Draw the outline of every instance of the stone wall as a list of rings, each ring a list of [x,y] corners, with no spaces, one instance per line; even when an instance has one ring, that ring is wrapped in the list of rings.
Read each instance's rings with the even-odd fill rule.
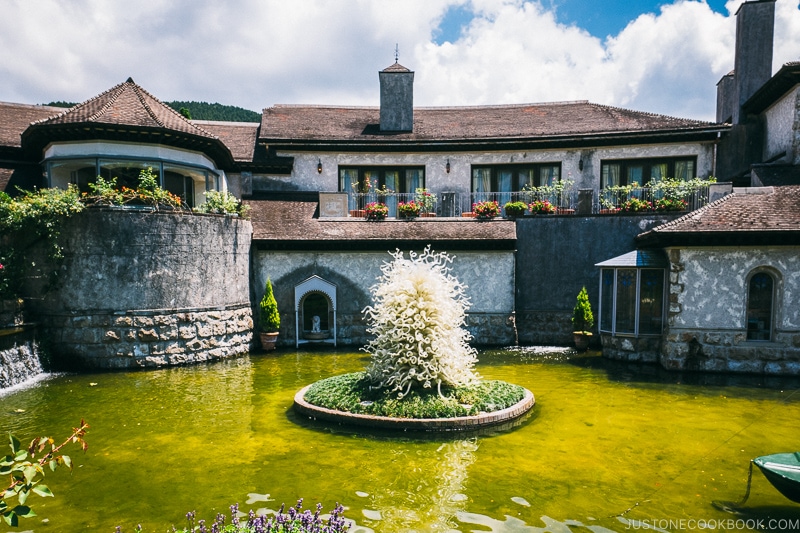
[[[34,249],[30,256],[40,268],[32,272],[24,287],[29,318],[39,322],[52,346],[53,359],[61,366],[86,366],[96,368],[125,368],[187,363],[234,356],[248,351],[252,336],[252,317],[249,280],[249,258],[252,229],[250,222],[236,217],[109,208],[105,209],[88,209],[68,219],[63,226],[59,242],[64,246],[64,260],[58,269],[59,282],[55,290],[45,292],[44,286],[51,264],[41,258],[41,250]]]
[[[586,287],[594,314],[598,313],[599,283],[599,270],[595,264],[635,250],[635,236],[656,226],[673,220],[681,214],[649,214],[590,215],[586,216],[560,215],[525,217],[517,220],[516,295],[516,319],[520,344],[545,344],[572,345],[571,313],[581,288]]]
[[[792,246],[770,247],[713,247],[669,250],[670,266],[668,323],[664,338],[661,362],[666,368],[726,372],[740,372],[774,374],[800,374],[800,248]],[[747,282],[751,273],[763,268],[776,278],[774,306],[773,334],[771,341],[747,341],[746,323]]]
[[[392,259],[388,252],[347,251],[337,252],[292,252],[259,250],[254,253],[253,283],[255,292],[254,302],[262,297],[267,276],[271,278],[282,321],[279,346],[295,346],[295,316],[294,287],[314,274],[337,286],[337,341],[342,346],[362,346],[368,341],[367,326],[362,314],[363,309],[371,303],[370,288],[381,274],[380,266]],[[475,345],[512,345],[516,341],[513,317],[514,301],[514,251],[486,251],[480,252],[456,251],[449,254],[454,257],[452,264],[452,274],[468,287],[467,292],[472,304],[467,315],[467,328],[473,336]]]

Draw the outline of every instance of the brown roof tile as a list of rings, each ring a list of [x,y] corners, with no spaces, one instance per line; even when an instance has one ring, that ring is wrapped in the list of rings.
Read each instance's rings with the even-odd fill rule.
[[[21,133],[32,123],[46,118],[65,110],[65,108],[46,106],[6,103],[0,102],[0,146],[15,147],[17,148],[21,146]]]
[[[555,103],[466,107],[415,108],[413,133],[380,134],[379,127],[379,107],[340,107],[279,105],[263,110],[260,137],[268,141],[301,141],[310,142],[343,141],[383,142],[390,141],[427,141],[434,142],[515,139],[632,133],[718,130],[721,126],[713,123],[677,118],[579,101]]]
[[[800,235],[800,186],[784,186],[738,190],[702,208],[637,236],[637,242],[644,245],[668,246],[683,243],[730,244],[734,243],[763,244],[790,244],[798,242]]]
[[[253,161],[259,125],[259,123],[229,122],[192,120],[193,124],[216,136],[228,147],[232,154],[235,161]]]
[[[177,112],[160,101],[134,82],[130,77],[128,80],[90,99],[56,115],[36,122],[42,125],[55,125],[85,123],[94,123],[144,127],[162,128],[197,136],[216,138],[216,136],[193,124]]]
[[[305,247],[337,247],[349,242],[359,247],[374,245],[385,247],[395,243],[434,243],[438,242],[459,243],[466,247],[486,248],[490,247],[513,248],[516,237],[515,222],[502,220],[479,222],[473,219],[419,219],[411,222],[391,219],[379,222],[372,222],[361,219],[315,218],[318,202],[306,200],[244,200],[250,206],[254,242],[282,246],[292,243],[301,243]]]

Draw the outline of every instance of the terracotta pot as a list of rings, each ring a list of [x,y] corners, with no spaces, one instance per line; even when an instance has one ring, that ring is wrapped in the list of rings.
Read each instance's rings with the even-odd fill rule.
[[[366,210],[350,210],[350,216],[356,218],[365,218],[366,214]]]
[[[616,209],[600,209],[599,212],[599,214],[607,215],[608,214],[616,214],[620,211]]]
[[[475,218],[476,216],[477,215],[473,212],[465,212],[461,214],[461,217],[468,218]]]
[[[436,213],[421,213],[420,216],[422,218],[432,218],[436,217]]]
[[[556,214],[563,215],[572,215],[576,214],[574,209],[564,208],[557,208]]]
[[[587,350],[591,339],[592,335],[591,333],[573,332],[574,341],[577,352],[583,352]]]
[[[272,333],[268,333],[260,332],[260,339],[263,351],[271,351],[275,349],[276,344],[279,333],[276,332]]]

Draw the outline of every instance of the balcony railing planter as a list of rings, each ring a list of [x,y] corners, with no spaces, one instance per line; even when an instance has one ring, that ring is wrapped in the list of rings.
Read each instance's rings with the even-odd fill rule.
[[[532,214],[537,215],[550,215],[555,214],[557,210],[556,206],[552,204],[547,200],[536,200],[530,203],[530,210]]]
[[[385,220],[389,213],[389,210],[386,204],[376,202],[372,202],[365,206],[365,211],[366,213],[365,218],[370,221],[380,221]]]
[[[475,218],[479,221],[486,221],[491,220],[500,215],[500,208],[497,201],[484,201],[473,204],[472,211],[476,216]]]
[[[366,216],[366,211],[362,209],[354,209],[356,210],[351,210],[349,211],[350,217],[357,218],[365,218]]]
[[[397,218],[403,219],[412,220],[420,215],[422,207],[420,204],[413,200],[407,202],[399,202],[397,205]]]
[[[524,216],[528,210],[528,206],[525,202],[517,201],[513,201],[511,202],[507,202],[504,206],[505,217],[511,219]]]

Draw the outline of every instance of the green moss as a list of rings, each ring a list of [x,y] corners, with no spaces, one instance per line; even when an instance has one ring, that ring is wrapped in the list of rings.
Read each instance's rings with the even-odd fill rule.
[[[503,381],[483,380],[476,385],[468,387],[447,388],[442,390],[443,397],[439,395],[436,389],[413,390],[401,400],[383,390],[370,390],[364,371],[332,377],[316,382],[309,388],[304,397],[306,401],[316,406],[353,413],[402,418],[448,418],[472,415],[500,410],[516,404],[524,398],[524,388]]]

